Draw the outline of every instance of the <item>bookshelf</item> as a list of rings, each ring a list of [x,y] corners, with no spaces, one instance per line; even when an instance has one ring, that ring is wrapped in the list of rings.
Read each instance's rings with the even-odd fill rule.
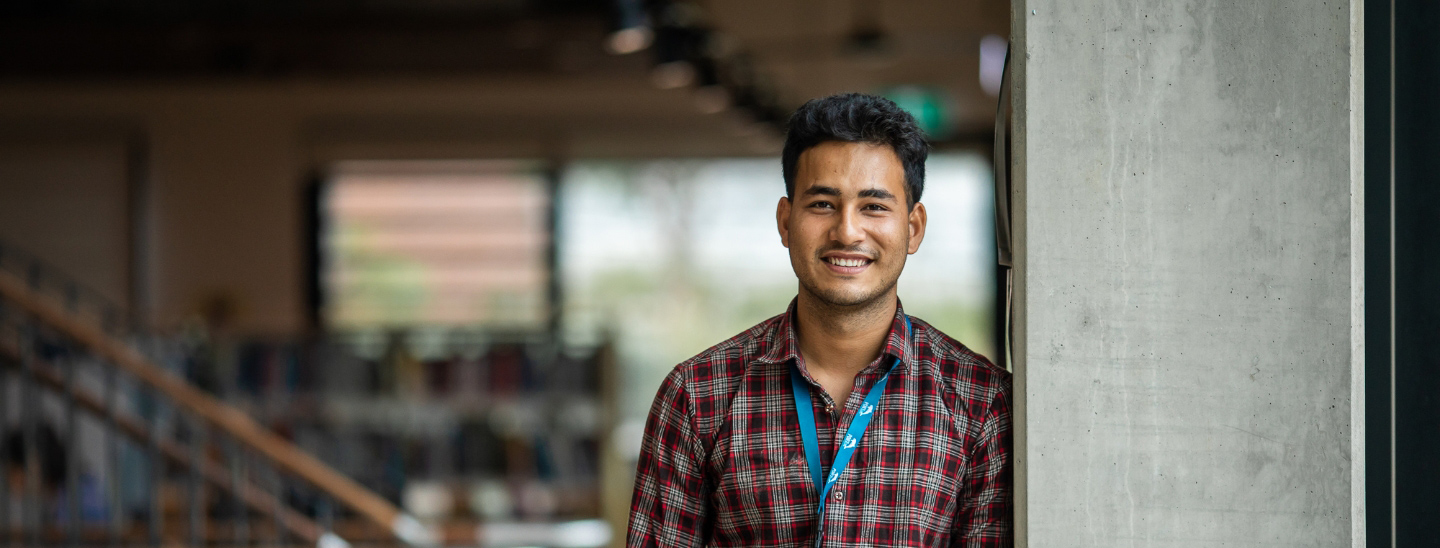
[[[607,344],[592,348],[559,348],[545,333],[431,328],[422,330],[350,332],[309,340],[226,340],[197,336],[181,343],[185,375],[329,464],[439,529],[571,522],[602,518],[601,451],[611,429],[609,383],[614,365]],[[299,490],[286,494],[298,508],[314,508],[318,503]]]

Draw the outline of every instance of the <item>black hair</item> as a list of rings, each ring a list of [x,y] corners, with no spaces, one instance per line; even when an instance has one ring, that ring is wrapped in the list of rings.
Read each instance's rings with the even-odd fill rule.
[[[882,97],[857,93],[846,93],[810,100],[794,112],[789,121],[782,157],[783,172],[787,196],[793,199],[797,160],[804,151],[825,142],[854,142],[890,146],[903,165],[906,188],[907,205],[910,209],[919,201],[924,187],[925,163],[929,149],[929,144],[913,116],[891,101]]]

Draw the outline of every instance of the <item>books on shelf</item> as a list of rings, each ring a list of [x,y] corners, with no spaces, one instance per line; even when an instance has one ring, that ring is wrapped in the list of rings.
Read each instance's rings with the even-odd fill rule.
[[[306,341],[260,340],[195,347],[207,356],[192,361],[190,374],[217,378],[218,395],[256,413],[258,418],[341,471],[398,503],[413,502],[427,512],[491,519],[573,517],[591,517],[598,511],[598,461],[606,418],[601,416],[600,353],[559,352],[539,334],[488,335],[470,332],[437,338],[431,332],[423,349],[412,345],[411,333],[396,331],[388,333],[346,334]]]

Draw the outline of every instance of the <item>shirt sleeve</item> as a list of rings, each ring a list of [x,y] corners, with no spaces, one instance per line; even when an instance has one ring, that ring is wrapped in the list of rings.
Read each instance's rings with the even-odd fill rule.
[[[1013,520],[1013,478],[1011,452],[1012,445],[1011,411],[1009,382],[1005,382],[997,392],[982,421],[970,453],[971,459],[969,470],[962,486],[961,509],[956,519],[952,545],[967,548],[1011,547],[1014,543]]]
[[[684,385],[681,368],[677,368],[662,382],[647,420],[637,470],[628,527],[627,547],[700,547],[706,540],[709,497],[705,490],[701,444],[694,428],[694,407]]]

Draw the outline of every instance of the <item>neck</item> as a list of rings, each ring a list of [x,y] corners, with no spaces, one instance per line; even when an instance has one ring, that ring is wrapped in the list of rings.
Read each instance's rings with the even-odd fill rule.
[[[818,372],[852,377],[873,362],[879,355],[892,325],[898,302],[894,289],[869,302],[851,306],[839,306],[824,302],[802,287],[798,297],[796,310],[798,348],[812,374]]]

